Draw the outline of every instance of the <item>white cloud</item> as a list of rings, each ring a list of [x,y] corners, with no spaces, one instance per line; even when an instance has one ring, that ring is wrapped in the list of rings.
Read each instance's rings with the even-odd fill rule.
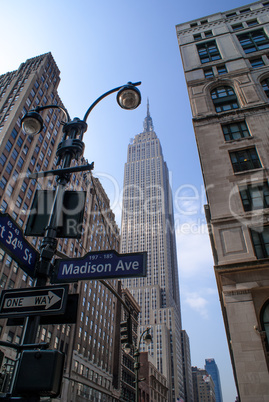
[[[199,274],[204,276],[212,272],[214,263],[208,234],[206,224],[199,224],[195,222],[183,223],[178,227],[176,232],[177,250],[180,277],[187,277],[189,278],[197,276]]]
[[[192,293],[188,293],[184,295],[184,302],[193,310],[194,310],[200,314],[203,318],[208,319],[209,317],[208,311],[207,307],[209,303],[205,298],[194,292]]]

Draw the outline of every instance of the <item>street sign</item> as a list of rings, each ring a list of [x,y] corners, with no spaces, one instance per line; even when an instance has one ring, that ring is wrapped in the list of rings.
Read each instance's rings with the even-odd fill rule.
[[[125,278],[146,276],[146,268],[147,252],[141,252],[125,254],[120,254],[115,251],[100,251],[98,252],[89,252],[83,257],[75,259],[70,258],[61,260],[61,259],[56,260],[55,265],[55,275],[52,279],[52,283],[67,282],[75,282],[79,280],[105,279],[116,278]]]
[[[4,290],[1,292],[0,303],[0,318],[6,318],[36,315],[63,314],[65,310],[69,285],[62,285],[60,286],[49,286],[42,288],[26,288],[20,289]]]
[[[39,254],[28,242],[24,237],[22,231],[19,227],[9,215],[0,213],[0,246],[11,256],[26,273],[32,277],[34,277],[35,266],[38,258]]]

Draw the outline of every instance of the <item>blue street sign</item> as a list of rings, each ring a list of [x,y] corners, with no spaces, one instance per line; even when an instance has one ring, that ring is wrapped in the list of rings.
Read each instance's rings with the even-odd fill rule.
[[[52,279],[52,282],[56,283],[63,282],[75,282],[79,280],[105,279],[116,278],[125,278],[146,276],[146,268],[147,252],[141,252],[125,254],[120,254],[115,251],[100,251],[98,252],[89,252],[84,257],[75,259],[70,258],[61,260],[61,259],[56,260],[55,265],[55,275]]]
[[[27,241],[24,237],[22,231],[19,227],[9,215],[0,213],[0,246],[10,255],[27,274],[33,277],[34,275],[35,267],[39,254]]]

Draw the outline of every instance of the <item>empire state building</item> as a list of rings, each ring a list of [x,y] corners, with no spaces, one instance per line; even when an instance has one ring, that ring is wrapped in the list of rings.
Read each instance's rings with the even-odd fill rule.
[[[128,288],[141,307],[139,322],[140,328],[140,333],[150,325],[153,341],[150,346],[149,351],[158,370],[167,377],[169,392],[169,402],[176,401],[184,398],[183,369],[181,339],[181,318],[179,288],[172,197],[169,181],[169,174],[166,162],[164,160],[160,142],[154,130],[152,119],[149,112],[149,103],[147,109],[147,115],[144,121],[142,133],[136,135],[128,146],[127,164],[125,164],[122,220],[121,234],[122,232],[121,253],[147,251],[147,277],[123,280],[123,284]]]

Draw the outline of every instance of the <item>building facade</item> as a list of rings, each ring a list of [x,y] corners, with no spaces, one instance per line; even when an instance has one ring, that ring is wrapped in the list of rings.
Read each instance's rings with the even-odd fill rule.
[[[167,378],[168,394],[168,401],[171,402],[184,397],[184,389],[181,338],[181,318],[178,273],[172,201],[167,165],[163,158],[160,142],[154,130],[148,104],[147,115],[144,121],[144,129],[142,133],[137,135],[128,147],[127,163],[125,164],[122,220],[121,235],[121,252],[125,253],[141,251],[147,251],[147,277],[124,280],[124,284],[130,291],[141,307],[139,319],[140,333],[150,325],[153,339],[148,351],[152,356],[156,368]]]
[[[184,402],[193,402],[193,385],[192,378],[191,359],[191,355],[189,338],[187,332],[184,330],[181,331],[182,349],[183,368],[184,378],[184,390],[185,398]]]
[[[208,374],[206,370],[197,368],[198,367],[192,367],[193,385],[194,402],[216,402],[215,393],[215,386],[212,377]]]
[[[215,386],[215,392],[216,402],[223,402],[222,394],[221,383],[218,367],[214,359],[206,359],[205,362],[205,369],[212,378],[213,381]]]
[[[193,122],[203,175],[208,204],[205,208],[214,259],[214,267],[227,337],[235,379],[241,401],[246,402],[255,401],[264,402],[268,400],[269,390],[268,361],[269,343],[268,319],[269,313],[268,274],[269,270],[268,247],[269,230],[268,199],[269,189],[268,185],[269,75],[268,51],[269,47],[269,1],[259,1],[245,6],[203,17],[196,20],[176,25],[177,34],[193,117]]]
[[[57,91],[60,80],[60,72],[50,53],[27,60],[15,71],[0,76],[0,199],[1,213],[7,213],[23,232],[36,189],[54,190],[56,182],[50,177],[36,180],[27,178],[27,173],[55,169],[57,164],[56,151],[62,136],[61,125],[64,116],[62,112],[51,108],[42,112],[44,127],[41,133],[33,137],[26,136],[22,130],[20,120],[25,113],[39,105],[55,104],[63,106]],[[37,342],[48,342],[50,349],[58,349],[66,354],[62,391],[59,399],[65,402],[72,401],[101,400],[110,402],[120,400],[121,392],[121,364],[115,365],[113,360],[122,358],[119,342],[119,329],[116,325],[116,312],[120,309],[117,299],[103,283],[94,280],[78,282],[69,285],[69,291],[77,300],[78,305],[75,319],[59,323],[59,318],[43,322],[38,331]],[[67,238],[59,239],[56,254],[57,258],[65,256],[78,258],[90,251],[113,250],[119,251],[119,230],[116,224],[114,215],[110,208],[110,202],[100,182],[89,172],[72,174],[66,190],[82,190],[87,193],[82,226],[82,235],[80,239]],[[23,288],[33,286],[34,282],[4,250],[0,248],[0,289]],[[5,319],[0,320],[1,340],[18,343],[23,341],[22,322],[9,322]],[[16,355],[13,349],[4,348],[5,355],[2,368],[9,372],[8,380],[10,380]],[[27,237],[28,242],[38,250],[42,237]],[[108,282],[113,289],[117,290],[119,286],[117,279]],[[86,164],[84,158],[74,161],[75,165]],[[9,381],[6,380],[4,392],[8,390]]]

